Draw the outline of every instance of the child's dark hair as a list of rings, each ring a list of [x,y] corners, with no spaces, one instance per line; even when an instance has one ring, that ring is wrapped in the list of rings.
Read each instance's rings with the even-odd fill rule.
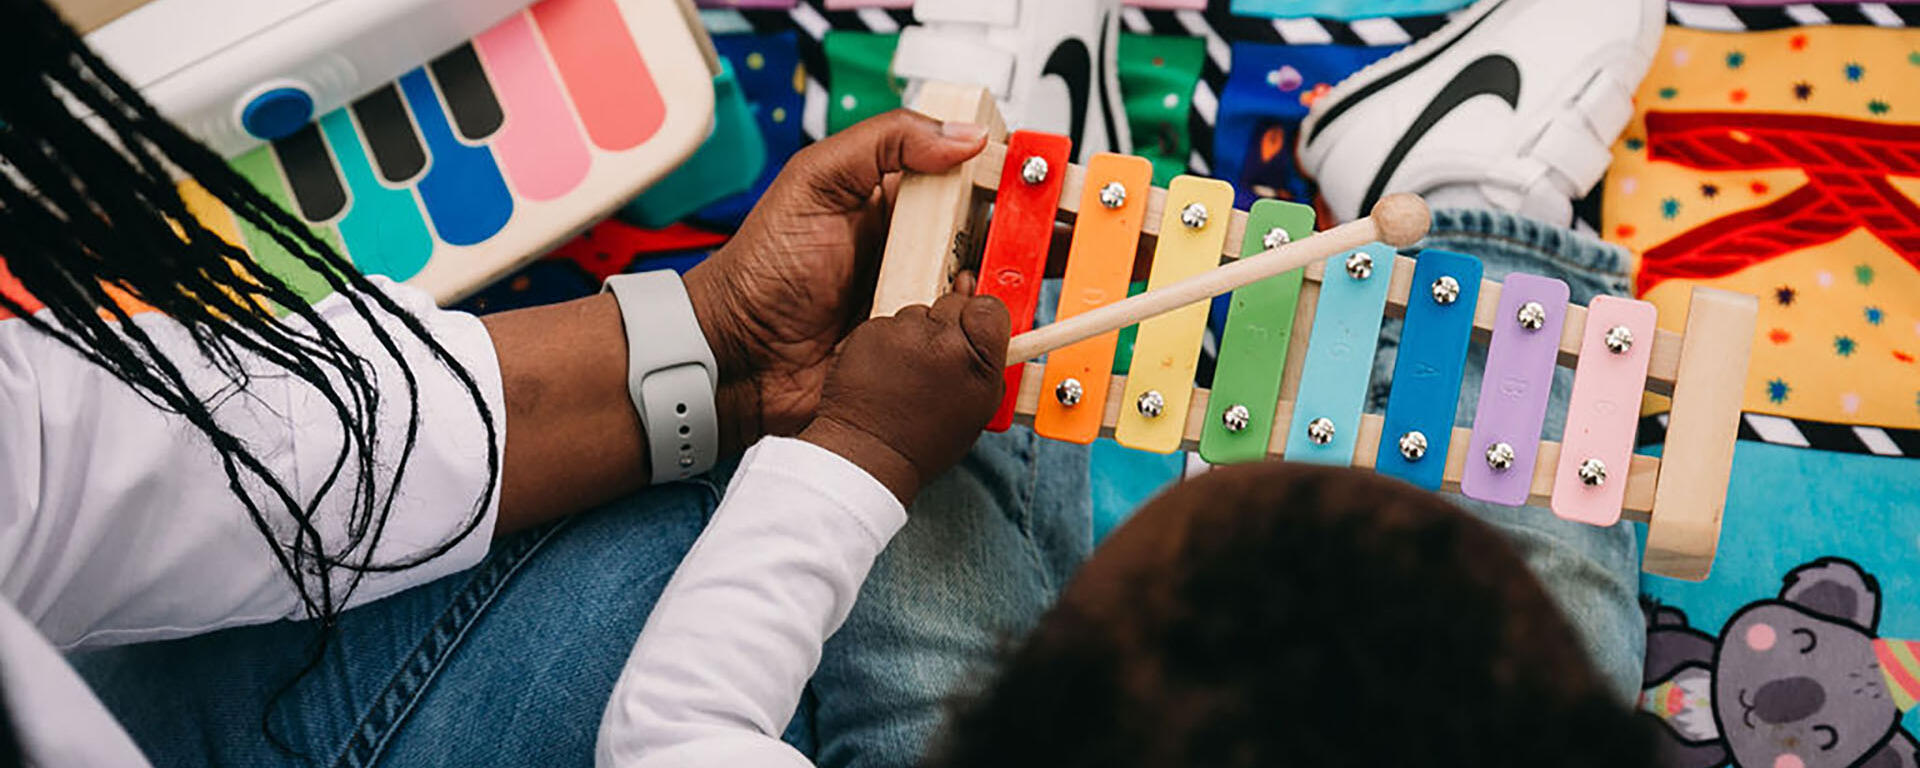
[[[1611,699],[1566,622],[1525,566],[1495,531],[1437,496],[1372,473],[1274,463],[1217,470],[1155,499],[1105,544],[981,695],[962,703],[928,765],[938,768],[1117,766],[1650,766],[1651,743],[1625,705]]]

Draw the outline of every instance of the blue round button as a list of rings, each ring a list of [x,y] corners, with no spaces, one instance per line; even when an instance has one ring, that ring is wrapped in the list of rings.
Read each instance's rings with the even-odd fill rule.
[[[277,87],[257,95],[241,110],[241,125],[251,135],[262,140],[271,141],[286,137],[306,125],[313,118],[314,100],[308,93],[298,87]]]

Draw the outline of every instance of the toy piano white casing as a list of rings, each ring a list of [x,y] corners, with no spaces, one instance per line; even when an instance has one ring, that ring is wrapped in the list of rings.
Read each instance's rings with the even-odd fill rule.
[[[299,0],[56,0],[55,4],[86,36],[86,41],[172,120],[230,159],[237,171],[306,221],[364,271],[410,281],[444,302],[457,300],[505,276],[616,209],[688,158],[712,130],[716,58],[689,0]],[[324,280],[300,267],[265,236],[241,223],[191,181],[181,187],[196,214],[311,299],[328,292]],[[250,104],[275,89],[291,89],[311,101],[311,120],[282,120],[264,135],[245,119]],[[645,123],[607,129],[608,113],[632,98],[647,102]],[[395,132],[411,135],[409,151],[394,154]]]
[[[252,136],[241,124],[241,113],[248,103],[273,87],[291,87],[305,92],[313,99],[312,115],[324,114],[473,37],[527,5],[526,0],[156,0],[134,7],[86,35],[85,41],[165,115],[224,156],[236,156],[273,137]],[[101,3],[66,0],[63,7],[94,6]]]

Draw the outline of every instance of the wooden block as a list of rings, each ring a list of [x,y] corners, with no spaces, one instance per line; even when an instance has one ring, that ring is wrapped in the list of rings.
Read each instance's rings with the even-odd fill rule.
[[[1205,460],[1216,465],[1264,460],[1275,423],[1275,412],[1293,330],[1296,308],[1304,278],[1304,269],[1296,269],[1234,291],[1222,336],[1211,399],[1198,451]],[[1287,242],[1312,236],[1316,214],[1311,207],[1277,200],[1260,200],[1251,207],[1241,249],[1244,257],[1264,252],[1270,232],[1280,232]],[[1239,430],[1229,428],[1224,418],[1229,408],[1245,408],[1245,421]]]
[[[1754,296],[1698,287],[1692,293],[1674,389],[1671,413],[1646,543],[1645,566],[1648,571],[1676,578],[1698,581],[1707,577],[1717,550],[1759,304]]]
[[[1052,233],[1054,220],[1072,141],[1064,136],[1022,131],[1012,135],[981,265],[977,293],[1001,299],[1006,305],[1015,335],[1032,328]],[[999,410],[986,427],[992,431],[1003,431],[1012,425],[1013,411],[1024,366],[1014,365],[1006,367],[1006,390]]]
[[[944,173],[907,173],[901,180],[875,289],[871,317],[891,316],[904,307],[931,302],[948,291],[957,267],[957,256],[965,247],[973,211],[975,166],[989,161],[996,176],[1006,153],[1003,145],[998,153],[985,153]],[[993,98],[983,88],[938,82],[926,82],[913,109],[936,119],[976,123],[987,127],[991,141],[1002,141],[1006,133]]]
[[[1632,456],[1651,345],[1642,342],[1653,337],[1658,311],[1650,303],[1603,295],[1590,303],[1581,356],[1571,394],[1551,505],[1556,516],[1605,528],[1618,522],[1625,485],[1608,476],[1625,466]],[[1620,353],[1610,350],[1607,339],[1617,328],[1629,343]],[[1581,474],[1583,462],[1597,462],[1599,483],[1585,482]]]
[[[1057,318],[1064,319],[1126,297],[1151,184],[1152,165],[1144,158],[1113,154],[1098,154],[1088,163],[1080,216],[1075,221]],[[1100,434],[1119,332],[1111,332],[1049,353],[1034,423],[1035,432],[1049,438],[1083,444],[1090,443]],[[1111,182],[1127,191],[1122,205],[1113,209],[1100,202],[1100,190]],[[1056,394],[1067,379],[1073,379],[1081,394],[1079,403],[1066,407]]]
[[[1202,300],[1140,323],[1120,416],[1114,438],[1127,447],[1161,453],[1177,451],[1183,438],[1210,301]],[[1149,291],[1190,278],[1218,267],[1232,209],[1234,190],[1226,182],[1182,175],[1170,182],[1148,285]],[[1199,205],[1207,211],[1203,225],[1196,227],[1183,223],[1183,212],[1191,205]],[[1155,392],[1163,402],[1156,415],[1146,416],[1139,407],[1143,396]]]

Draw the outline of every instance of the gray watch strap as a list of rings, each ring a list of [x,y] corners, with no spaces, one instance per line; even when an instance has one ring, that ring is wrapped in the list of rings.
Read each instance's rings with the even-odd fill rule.
[[[615,276],[607,280],[604,289],[613,293],[620,308],[629,351],[628,378],[629,393],[646,433],[653,484],[682,480],[712,469],[719,456],[716,396],[718,368],[680,276],[667,270]]]

